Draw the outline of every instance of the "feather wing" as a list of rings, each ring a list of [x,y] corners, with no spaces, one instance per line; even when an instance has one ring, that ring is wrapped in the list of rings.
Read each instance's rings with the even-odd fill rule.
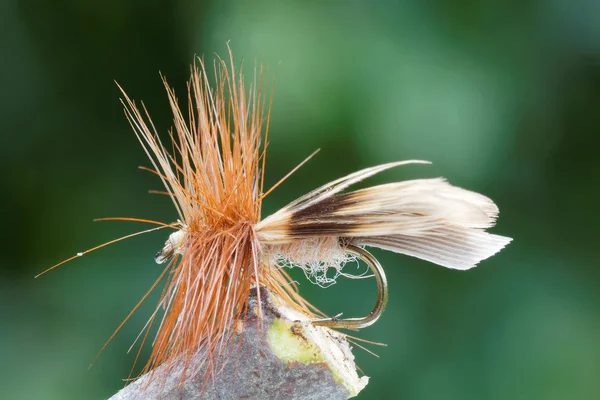
[[[478,230],[453,230],[449,228],[439,230],[433,235],[416,236],[396,235],[352,239],[352,242],[360,245],[376,247],[425,260],[452,269],[466,270],[474,267],[481,261],[491,257],[513,240],[507,237],[493,234]]]
[[[323,186],[293,202],[257,225],[257,232],[262,243],[282,244],[305,238],[329,236],[338,237],[349,243],[380,248],[420,258],[449,268],[468,269],[499,251],[510,242],[510,238],[488,233],[483,230],[494,226],[498,213],[498,208],[492,200],[480,194],[451,185],[442,178],[412,180],[381,185],[345,193],[339,193],[352,184],[391,167],[414,162],[407,162],[386,164],[357,172]]]

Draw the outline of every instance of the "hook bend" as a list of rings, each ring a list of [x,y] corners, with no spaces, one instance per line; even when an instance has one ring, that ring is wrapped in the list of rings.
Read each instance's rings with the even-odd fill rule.
[[[388,297],[388,288],[386,276],[382,266],[372,254],[363,248],[353,245],[348,245],[346,249],[348,253],[357,257],[367,264],[373,273],[377,282],[378,292],[377,301],[375,307],[367,316],[360,318],[337,319],[341,314],[332,318],[317,319],[312,321],[313,325],[329,327],[330,328],[361,329],[369,326],[376,322],[383,312],[387,303]]]

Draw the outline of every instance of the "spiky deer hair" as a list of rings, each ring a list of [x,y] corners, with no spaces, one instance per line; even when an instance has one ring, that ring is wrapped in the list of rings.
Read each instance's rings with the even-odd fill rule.
[[[395,162],[364,169],[326,184],[294,201],[261,221],[262,200],[291,173],[268,191],[263,191],[265,158],[271,102],[265,95],[265,75],[262,67],[257,67],[248,91],[241,71],[236,70],[231,53],[228,61],[219,58],[213,63],[216,85],[212,88],[202,59],[192,67],[185,116],[172,89],[163,78],[174,117],[168,149],[161,141],[145,107],[140,108],[122,91],[125,114],[153,167],[150,171],[160,178],[178,214],[178,222],[170,224],[132,218],[110,218],[154,223],[160,226],[140,233],[166,228],[175,229],[155,258],[157,263],[168,262],[159,278],[119,327],[117,331],[165,276],[166,282],[155,311],[140,334],[142,347],[153,324],[160,323],[144,373],[160,365],[172,366],[183,358],[188,367],[197,352],[207,354],[202,367],[213,373],[218,370],[218,360],[232,341],[232,323],[246,318],[251,288],[266,288],[312,319],[322,315],[302,297],[282,266],[300,266],[309,278],[323,287],[332,282],[327,272],[333,270],[336,277],[347,262],[361,257],[376,272],[382,301],[376,316],[357,325],[347,324],[334,318],[316,320],[316,324],[334,327],[362,327],[373,323],[383,309],[387,292],[384,275],[377,262],[363,247],[372,246],[416,257],[453,269],[466,270],[501,250],[512,239],[484,232],[494,225],[499,211],[493,201],[483,195],[453,186],[442,179],[423,179],[385,184],[344,193],[350,186],[385,170],[407,164],[428,164],[418,160]],[[98,248],[102,245],[70,258],[63,263]]]

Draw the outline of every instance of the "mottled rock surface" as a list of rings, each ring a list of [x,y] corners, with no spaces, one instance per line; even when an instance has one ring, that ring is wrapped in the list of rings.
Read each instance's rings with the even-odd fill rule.
[[[346,399],[357,395],[368,383],[368,377],[359,377],[354,363],[354,359],[344,335],[326,328],[313,326],[304,316],[294,311],[278,298],[261,289],[262,315],[258,320],[256,295],[251,298],[251,313],[236,338],[237,342],[230,349],[237,354],[232,354],[215,380],[205,385],[201,373],[189,377],[181,383],[181,367],[175,368],[166,376],[160,373],[160,366],[155,372],[162,378],[153,380],[148,386],[148,375],[143,376],[114,395],[110,400],[133,400],[152,399],[179,400],[202,399],[275,399],[279,400],[296,399]],[[200,364],[203,358],[200,353],[196,358]]]

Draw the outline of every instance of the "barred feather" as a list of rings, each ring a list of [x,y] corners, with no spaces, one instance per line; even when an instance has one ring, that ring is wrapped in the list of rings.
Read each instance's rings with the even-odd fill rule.
[[[302,197],[257,224],[257,234],[260,242],[272,245],[281,245],[309,237],[333,236],[345,243],[376,247],[420,258],[449,268],[468,269],[502,249],[512,239],[487,233],[482,230],[494,226],[499,210],[492,200],[480,194],[453,186],[441,178],[414,180],[381,185],[346,193],[338,193],[350,185],[386,169],[411,163],[427,163],[424,161],[404,161],[365,169],[325,185]]]

